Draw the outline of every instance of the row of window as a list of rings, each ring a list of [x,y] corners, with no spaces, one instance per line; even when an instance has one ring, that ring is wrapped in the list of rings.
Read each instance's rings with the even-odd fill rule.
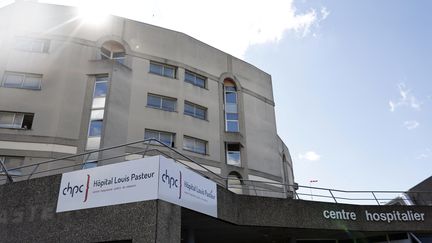
[[[94,97],[92,107],[89,131],[89,137],[100,136],[102,131],[103,118],[105,99],[107,84],[106,82],[98,82],[95,84]],[[34,114],[32,113],[9,112],[5,111],[0,111],[0,128],[4,128],[31,129],[33,121]],[[147,106],[154,108],[171,111],[175,111],[176,105],[176,99],[150,94],[148,96]],[[195,104],[187,101],[185,101],[184,114],[200,119],[206,120],[207,116],[207,108]],[[227,120],[228,127],[228,131],[238,131],[238,121]],[[238,114],[231,114],[226,117],[234,120],[233,116]]]
[[[235,85],[232,81],[224,81],[224,109],[225,127],[225,131],[230,132],[240,132],[239,121],[238,104],[237,89]],[[147,97],[147,106],[154,108],[172,112],[176,110],[177,99],[175,98],[163,96],[158,95],[149,93]],[[207,117],[207,108],[190,102],[185,100],[184,107],[184,114],[197,118],[205,120]]]
[[[50,40],[44,39],[31,38],[21,37],[17,37],[15,43],[15,49],[23,51],[34,52],[39,52],[44,53],[48,52],[50,43]]]
[[[224,109],[225,131],[230,132],[240,132],[239,121],[237,89],[235,84],[232,80],[228,79],[224,81]],[[2,82],[2,86],[12,88],[37,89],[41,88],[42,74],[35,74],[11,72],[6,72]],[[125,56],[125,51],[122,45],[115,41],[106,41],[101,48],[101,59],[118,59],[124,60]],[[147,100],[147,106],[168,111],[175,111],[177,99],[173,98],[149,94]],[[49,44],[49,41],[40,39],[22,38],[18,38],[16,48],[29,51],[44,51]],[[151,60],[149,71],[151,73],[172,78],[176,78],[177,67],[170,65],[155,62]],[[207,116],[207,108],[185,101],[184,114],[205,120]],[[185,72],[185,81],[202,88],[206,88],[206,82],[207,78],[187,70]],[[94,121],[95,126],[101,126],[102,122]],[[93,102],[93,109],[101,102]]]
[[[100,136],[102,129],[105,98],[107,90],[107,81],[103,81],[99,82],[96,82],[94,91],[89,131],[89,137]],[[9,112],[3,111],[0,114],[0,128],[12,128],[31,129],[33,121],[34,114],[30,113]],[[176,111],[176,99],[152,94],[148,94],[147,106],[154,108],[170,111]],[[207,116],[207,108],[198,105],[187,101],[185,101],[184,110],[184,114],[200,119],[206,120]],[[226,125],[227,131],[238,131],[238,113],[225,113]]]
[[[8,128],[31,129],[33,121],[34,114],[28,113],[6,112],[0,112],[0,128]],[[207,146],[208,142],[204,140],[188,136],[184,136],[183,143],[183,149],[185,150],[202,154],[207,154]],[[175,147],[175,133],[166,132],[146,129],[144,136],[145,139],[156,139],[160,141],[164,144],[170,147]],[[226,148],[226,157],[227,163],[231,165],[240,166],[240,144],[236,143],[227,143]],[[102,132],[103,119],[95,119],[91,118],[88,137],[100,139]],[[93,147],[88,149],[96,149],[100,146]],[[90,146],[88,143],[86,147]]]
[[[1,85],[1,86],[9,88],[19,88],[26,89],[39,90],[41,89],[42,75],[42,74],[23,73],[21,72],[13,72],[5,71]]]
[[[124,48],[121,43],[111,40],[105,42],[102,46],[100,50],[101,59],[110,59],[122,64],[126,63],[125,62],[126,53]],[[170,65],[155,62],[151,60],[150,65],[149,72],[154,74],[171,78],[176,78],[177,74],[177,67]],[[185,79],[184,81],[192,84],[199,87],[204,88],[206,87],[206,77],[202,76],[190,71],[186,70],[185,75]]]
[[[208,142],[204,140],[187,136],[185,135],[183,139],[183,149],[189,151],[202,154],[208,154],[207,146],[208,148]],[[175,133],[146,129],[144,137],[146,139],[155,139],[159,141],[167,146],[171,147],[175,147]],[[227,164],[235,166],[241,166],[241,145],[238,143],[226,143],[225,147],[226,155],[226,160]],[[159,142],[152,141],[149,143],[159,145]]]
[[[18,72],[14,72],[6,71],[4,74],[1,86],[9,88],[21,88],[26,89],[41,90],[42,74],[38,74]],[[176,70],[172,67],[165,66],[161,64],[157,64],[151,63],[150,72],[160,75],[170,77],[175,77]],[[187,82],[203,88],[205,88],[205,78],[202,77],[188,71],[186,71],[185,82]]]
[[[28,113],[0,112],[0,128],[8,128],[31,129],[33,121],[34,114]],[[186,150],[202,154],[207,154],[207,141],[188,136],[184,136],[183,143],[183,149]],[[147,139],[153,138],[158,140],[170,147],[175,147],[175,133],[166,132],[146,129],[145,132],[144,138]],[[236,143],[228,143],[226,148],[227,154],[227,163],[233,165],[240,165],[240,145]],[[88,136],[93,137],[100,138],[102,131],[103,119],[92,119],[91,117]]]
[[[176,111],[177,102],[176,98],[167,97],[149,93],[147,97],[147,106],[149,107],[173,112]],[[207,108],[193,103],[188,101],[185,101],[184,106],[184,114],[187,115],[204,120],[206,120],[207,116]]]
[[[0,128],[30,129],[32,126],[34,115],[33,113],[25,113],[4,111],[0,111]],[[100,103],[104,105],[105,97],[97,97],[98,87],[97,89],[98,84],[96,84],[94,95],[97,98],[94,98],[92,108],[88,137],[96,137],[101,136],[102,130],[104,109],[102,107],[98,107],[94,104]],[[174,111],[176,99],[173,104],[171,99],[167,101],[164,97],[149,95],[148,102],[148,106],[155,108]],[[207,115],[207,109],[201,106],[185,101],[184,114],[201,119],[205,120]],[[228,131],[238,131],[238,122],[227,121],[228,127]],[[105,89],[106,83],[103,83],[103,89]],[[102,102],[98,102],[100,98]]]
[[[176,78],[177,76],[177,67],[170,65],[155,62],[151,61],[150,63],[150,67],[149,72],[153,74],[154,74],[171,78]],[[185,77],[184,81],[193,85],[197,86],[201,88],[206,88],[206,82],[207,78],[188,70],[186,70],[185,73]]]
[[[31,129],[32,124],[33,120],[34,114],[26,113],[0,112],[0,128],[14,128]],[[164,144],[170,147],[175,147],[175,133],[166,132],[146,129],[144,137],[146,139],[156,139],[160,141]],[[195,138],[188,136],[184,136],[183,145],[183,149],[194,152],[202,154],[207,154],[207,141]],[[236,165],[240,163],[240,148],[239,144],[227,144],[227,163],[229,164]],[[89,133],[89,137],[100,137],[101,136],[103,120],[91,120],[90,123]]]
[[[44,53],[48,52],[50,44],[50,40],[44,39],[21,37],[17,37],[15,43],[15,49],[23,51]],[[100,53],[101,59],[111,59],[122,64],[124,64],[126,53],[124,47],[119,43],[115,41],[107,41],[101,46]],[[176,78],[177,71],[177,67],[170,65],[155,62],[151,61],[150,64],[149,72],[155,74],[171,78]],[[206,82],[207,78],[203,76],[187,70],[185,72],[185,81],[194,85],[202,88],[206,88]]]
[[[159,140],[159,141],[167,146],[171,147],[175,147],[175,133],[145,129],[144,139],[154,139]],[[204,140],[199,139],[188,136],[184,136],[183,141],[183,149],[189,151],[198,153],[203,154],[207,154],[207,146],[208,142]],[[153,141],[149,143],[158,145],[159,143]]]
[[[25,89],[40,90],[41,88],[42,74],[38,74],[17,72],[5,72],[1,84],[1,86],[9,88],[20,88]],[[29,52],[37,52],[44,53],[48,52],[50,44],[50,40],[44,39],[33,38],[21,37],[17,37],[14,43],[15,45],[15,49],[17,50]]]

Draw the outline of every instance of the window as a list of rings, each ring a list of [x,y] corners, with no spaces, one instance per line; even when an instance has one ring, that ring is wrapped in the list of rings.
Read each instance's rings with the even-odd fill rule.
[[[175,134],[174,133],[158,131],[154,130],[150,130],[146,129],[145,132],[144,139],[150,139],[152,138],[158,140],[162,143],[170,147],[174,147]],[[151,141],[153,142],[149,142],[153,144],[159,145],[159,143]]]
[[[89,160],[87,161],[83,164],[82,169],[87,169],[97,167],[97,162],[98,164],[97,160]]]
[[[111,40],[104,43],[101,48],[101,59],[109,59],[114,60],[120,64],[124,64],[124,62],[126,54],[123,45],[118,42],[114,41]]]
[[[199,87],[204,88],[206,87],[206,80],[207,78],[200,75],[194,73],[190,71],[186,70],[185,73],[185,82],[190,83],[194,85]]]
[[[94,91],[93,98],[100,97],[106,97],[107,93],[107,90],[108,84],[106,80],[101,80],[101,78],[97,78],[96,81]]]
[[[91,120],[89,130],[89,137],[100,137],[102,134],[103,120]]]
[[[147,106],[150,107],[158,109],[160,109],[168,111],[176,111],[176,99],[152,94],[148,94],[147,99]]]
[[[99,149],[101,144],[101,140],[103,128],[104,114],[107,94],[109,85],[108,83],[109,79],[108,75],[98,75],[94,76],[95,81],[93,89],[92,98],[93,98],[90,113],[90,118],[88,130],[88,134],[86,146],[86,150],[90,150]],[[84,164],[83,168],[94,165],[89,162],[89,164]],[[92,161],[97,159],[88,159],[88,161]]]
[[[239,119],[237,105],[238,100],[237,95],[237,90],[234,83],[233,82],[229,80],[225,80],[224,83],[224,97],[225,119],[225,128],[227,132],[239,132]]]
[[[236,89],[235,87],[227,86],[225,88],[225,100],[227,104],[237,104],[237,96]]]
[[[34,52],[48,52],[50,43],[50,41],[45,39],[28,38],[24,37],[20,37],[16,39],[15,45],[15,49],[23,51]]]
[[[184,150],[191,151],[196,153],[205,154],[207,153],[207,141],[206,141],[199,139],[186,136],[184,136],[183,143],[183,148]]]
[[[25,129],[31,129],[33,121],[34,116],[35,115],[30,113],[26,113],[8,112],[0,111],[0,128],[4,128]]]
[[[41,88],[42,75],[40,74],[21,73],[17,72],[8,72],[8,71],[4,73],[4,75],[2,85],[3,87],[12,88],[20,88],[25,89],[40,90]]]
[[[104,109],[106,101],[106,98],[108,90],[108,76],[96,76],[96,79],[93,92],[93,96],[92,109]]]
[[[14,175],[17,176],[21,175],[22,173],[20,169],[12,170],[10,169],[22,166],[24,161],[24,157],[14,156],[4,156],[0,155],[0,161],[2,161],[8,171],[9,175],[14,176]],[[0,175],[5,175],[5,172],[4,172],[2,167],[0,165]]]
[[[231,132],[238,132],[239,130],[238,118],[238,114],[236,113],[225,113],[226,127],[226,131]]]
[[[227,164],[237,166],[241,166],[240,146],[240,144],[238,143],[227,143],[226,146],[226,158]]]
[[[185,101],[184,112],[185,115],[187,115],[195,117],[200,119],[205,120],[207,116],[207,108],[194,104],[190,102]]]
[[[152,62],[150,62],[150,73],[172,78],[176,78],[176,67],[170,66],[169,65]]]

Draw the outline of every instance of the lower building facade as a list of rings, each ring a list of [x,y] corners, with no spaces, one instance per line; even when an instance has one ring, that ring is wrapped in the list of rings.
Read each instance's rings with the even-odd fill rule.
[[[294,181],[291,158],[287,147],[277,134],[271,76],[256,67],[184,34],[119,17],[111,16],[97,26],[87,23],[79,14],[76,8],[31,2],[18,1],[0,9],[0,76],[0,158],[16,180],[26,179],[28,175],[39,176],[62,172],[117,162],[110,158],[124,154],[119,160],[140,157],[139,149],[144,146],[124,145],[147,139],[155,139],[187,156],[204,167],[204,171],[211,171],[241,187],[248,180],[269,184],[278,183],[293,185]],[[114,146],[122,146],[114,150],[95,152],[88,155],[59,159]],[[45,163],[39,166],[18,168],[54,159],[58,159],[55,163]],[[257,193],[261,195],[271,195],[263,191]],[[163,146],[158,146],[159,150],[167,149]]]
[[[62,191],[60,184],[62,179],[59,174],[0,186],[0,236],[1,242],[120,242],[170,243],[174,242],[201,243],[225,242],[230,243],[278,243],[309,242],[390,242],[397,243],[432,242],[432,206],[415,206],[393,205],[369,206],[305,201],[301,200],[253,196],[236,194],[221,187],[217,186],[217,217],[210,216],[160,199],[63,212],[56,212],[59,195]]]

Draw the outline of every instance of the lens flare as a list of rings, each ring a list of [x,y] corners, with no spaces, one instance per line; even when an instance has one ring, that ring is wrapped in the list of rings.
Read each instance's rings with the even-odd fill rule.
[[[107,8],[102,4],[97,4],[97,2],[90,2],[89,0],[89,2],[85,4],[81,4],[79,7],[79,13],[78,17],[86,24],[95,25],[100,25],[104,23],[107,19],[109,15],[109,12]]]

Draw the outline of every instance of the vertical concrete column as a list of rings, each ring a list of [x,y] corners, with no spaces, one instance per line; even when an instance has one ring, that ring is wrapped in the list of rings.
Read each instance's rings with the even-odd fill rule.
[[[181,207],[164,201],[159,200],[157,201],[156,234],[156,238],[155,243],[181,243]]]
[[[101,144],[101,148],[106,147],[115,146],[127,143],[129,111],[132,74],[131,70],[117,63],[113,63],[112,72],[111,72],[109,93],[107,97],[105,108],[104,126]],[[101,159],[105,159],[115,157],[125,153],[125,147],[122,147],[114,149],[108,150],[101,152]],[[97,165],[104,165],[124,161],[125,157],[116,158],[100,161]],[[144,132],[142,135],[142,140],[144,137]],[[139,146],[139,143],[134,146]]]

